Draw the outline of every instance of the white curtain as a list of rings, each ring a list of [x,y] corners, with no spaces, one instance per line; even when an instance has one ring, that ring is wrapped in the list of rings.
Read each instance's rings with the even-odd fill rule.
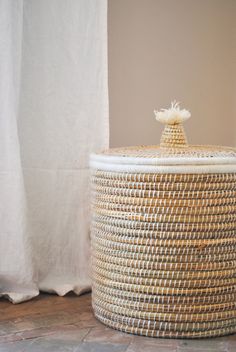
[[[108,147],[107,42],[107,0],[0,0],[0,295],[8,298],[15,303],[32,298],[38,294],[40,290],[57,293],[63,295],[72,290],[78,294],[90,289],[89,262],[89,179],[88,159],[90,152]]]

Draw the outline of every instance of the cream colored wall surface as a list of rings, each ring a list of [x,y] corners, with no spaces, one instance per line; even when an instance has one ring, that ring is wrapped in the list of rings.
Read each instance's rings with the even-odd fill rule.
[[[182,106],[190,110],[193,116],[186,124],[186,132],[190,143],[203,144],[236,145],[236,35],[236,0],[109,0],[108,21],[109,50],[108,54],[109,64],[110,124],[110,135],[111,147],[118,146],[142,144],[158,144],[163,126],[155,121],[153,112],[154,108],[168,107],[173,99],[181,102]]]

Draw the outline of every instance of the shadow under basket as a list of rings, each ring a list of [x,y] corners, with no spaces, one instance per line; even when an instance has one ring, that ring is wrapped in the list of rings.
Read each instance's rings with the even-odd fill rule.
[[[92,213],[92,253],[93,283],[92,302],[95,316],[106,325],[125,332],[154,337],[177,338],[201,338],[228,335],[236,332],[236,157],[236,149],[212,146],[192,146],[188,145],[181,121],[169,121],[163,133],[160,146],[146,146],[110,149],[103,152],[91,155]]]

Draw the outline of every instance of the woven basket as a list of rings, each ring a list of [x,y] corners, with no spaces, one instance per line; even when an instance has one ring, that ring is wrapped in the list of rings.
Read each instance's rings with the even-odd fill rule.
[[[229,148],[205,146],[188,146],[182,123],[170,120],[167,124],[162,137],[160,146],[119,148],[110,150],[91,156],[92,182],[92,224],[91,228],[92,250],[93,285],[92,303],[96,317],[105,324],[116,329],[145,336],[179,338],[196,338],[227,335],[236,332],[236,150]]]

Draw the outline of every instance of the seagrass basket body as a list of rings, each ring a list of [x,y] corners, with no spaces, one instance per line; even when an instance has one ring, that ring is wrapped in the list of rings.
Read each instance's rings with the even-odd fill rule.
[[[92,256],[93,278],[92,305],[96,316],[104,324],[119,330],[152,337],[191,338],[220,336],[236,332],[236,161],[236,151],[230,148],[189,146],[182,139],[179,146],[169,129],[163,134],[161,146],[120,148],[110,150],[91,156],[92,182]]]

